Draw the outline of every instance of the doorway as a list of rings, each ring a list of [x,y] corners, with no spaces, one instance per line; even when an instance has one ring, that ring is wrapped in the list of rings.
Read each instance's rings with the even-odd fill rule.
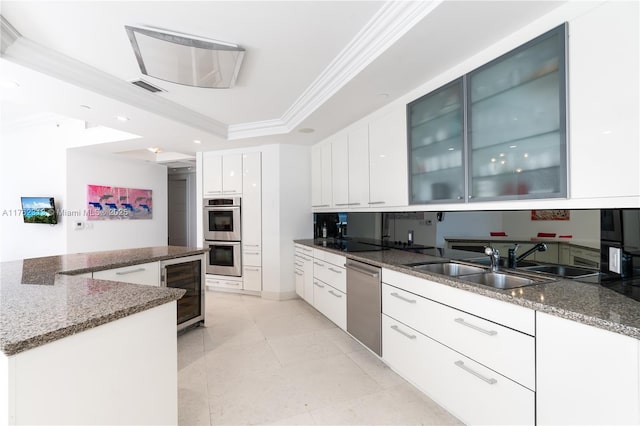
[[[186,246],[197,247],[196,230],[196,191],[195,172],[184,168],[168,168],[168,244],[174,246]]]

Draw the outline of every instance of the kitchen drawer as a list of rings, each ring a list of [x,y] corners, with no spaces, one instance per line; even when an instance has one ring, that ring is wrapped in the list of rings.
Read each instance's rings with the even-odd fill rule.
[[[302,254],[309,257],[313,257],[314,253],[314,248],[299,244],[294,244],[294,246],[296,254]]]
[[[207,276],[206,279],[206,286],[212,286],[218,288],[232,289],[237,290],[241,290],[243,287],[243,283],[242,279],[237,279],[235,280],[223,278],[215,278]]]
[[[535,406],[535,393],[518,384],[401,323],[383,314],[383,352],[384,360],[403,377],[414,384],[439,404],[466,424],[503,424],[516,425],[534,424]]]
[[[383,268],[382,273],[382,282],[441,303],[497,323],[533,336],[535,335],[535,311],[530,309],[476,294],[469,291],[457,289],[446,285]]]
[[[325,261],[314,259],[313,263],[314,265],[313,271],[314,279],[318,279],[326,283],[344,293],[346,293],[346,270],[344,267],[340,267]]]
[[[347,295],[343,292],[329,285],[318,280],[314,279],[313,296],[313,306],[320,312],[342,329],[346,331],[346,301]]]
[[[262,291],[262,268],[255,266],[249,266],[243,265],[243,289],[245,290],[258,292]]]
[[[242,262],[243,266],[255,266],[262,267],[261,254],[261,250],[253,250],[243,249],[242,256]]]
[[[98,279],[125,282],[128,283],[149,285],[152,286],[160,286],[160,262],[151,262],[142,264],[135,265],[113,269],[93,272],[93,278]]]
[[[318,249],[314,249],[313,254],[313,258],[324,261],[340,267],[344,267],[346,260],[344,256]]]
[[[382,290],[383,313],[415,329],[420,332],[519,383],[535,391],[535,339],[531,336],[435,302],[383,283]]]

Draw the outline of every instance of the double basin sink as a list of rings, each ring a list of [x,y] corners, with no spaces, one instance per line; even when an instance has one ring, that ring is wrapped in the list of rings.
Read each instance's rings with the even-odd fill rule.
[[[556,281],[555,277],[574,278],[596,273],[585,269],[561,265],[541,265],[530,263],[525,263],[520,266],[517,273],[510,269],[508,273],[502,272],[491,272],[480,266],[475,266],[467,264],[452,262],[444,262],[440,263],[424,263],[407,265],[419,270],[458,278],[465,281],[501,289],[509,289],[547,283]],[[468,260],[472,262],[482,263],[486,260],[488,265],[489,258]],[[537,273],[549,274],[556,277],[535,274]]]

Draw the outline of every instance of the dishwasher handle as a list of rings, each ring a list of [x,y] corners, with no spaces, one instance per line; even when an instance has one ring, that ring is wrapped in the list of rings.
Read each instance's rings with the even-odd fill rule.
[[[351,270],[368,276],[374,278],[378,278],[380,274],[380,268],[370,266],[366,264],[346,261],[348,262],[345,265],[346,268]]]

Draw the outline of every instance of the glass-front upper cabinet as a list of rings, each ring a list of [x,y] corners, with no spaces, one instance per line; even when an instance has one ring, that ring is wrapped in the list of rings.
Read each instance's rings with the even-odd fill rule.
[[[550,31],[472,72],[467,75],[467,91],[469,171],[469,197],[471,201],[499,199],[542,198],[565,197],[567,187],[566,108],[566,82],[565,61],[566,29],[564,25]]]
[[[464,201],[465,188],[463,123],[464,117],[464,102],[463,79],[459,78],[443,87],[416,100],[408,105],[407,113],[408,117],[409,138],[410,204],[422,204],[438,201]]]

